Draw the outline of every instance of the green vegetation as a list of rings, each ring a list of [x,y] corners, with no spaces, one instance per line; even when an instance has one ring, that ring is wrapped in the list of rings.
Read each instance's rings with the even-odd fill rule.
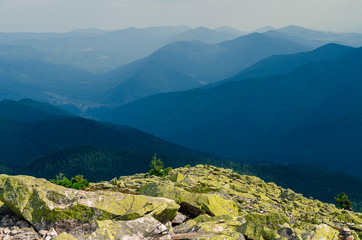
[[[336,198],[335,199],[336,202],[340,208],[348,210],[352,210],[352,204],[350,200],[348,199],[348,195],[343,192],[339,194],[338,194]]]
[[[250,164],[227,161],[222,161],[218,159],[209,159],[198,157],[191,157],[180,154],[172,155],[161,153],[156,156],[161,159],[164,165],[174,168],[188,165],[188,167],[200,164],[207,164],[225,168],[230,168],[240,174],[257,176],[268,182],[273,182],[285,188],[289,188],[308,197],[312,197],[324,202],[335,203],[336,193],[345,192],[352,203],[354,211],[362,212],[362,192],[358,190],[362,188],[362,180],[352,176],[338,172],[333,171],[324,167],[312,164],[277,165],[255,164]],[[11,166],[8,164],[2,164],[1,173],[5,173],[13,175],[23,174],[49,179],[61,172],[68,176],[74,176],[81,174],[91,182],[97,182],[111,179],[117,177],[131,175],[138,173],[149,171],[150,159],[153,159],[153,154],[145,152],[128,150],[119,150],[105,147],[85,146],[81,146],[66,149],[48,154],[40,158],[35,159],[22,167],[18,166]],[[194,189],[195,193],[200,190]],[[249,162],[246,159],[242,161]]]
[[[151,169],[147,172],[149,173],[156,176],[163,177],[167,175],[167,174],[173,169],[169,167],[165,169],[164,170],[164,165],[161,159],[156,157],[158,156],[155,154],[154,154],[151,161],[150,167]]]
[[[60,172],[64,173],[67,176],[74,176],[80,174],[84,175],[90,182],[96,182],[108,180],[117,177],[125,175],[130,175],[142,172],[147,172],[150,170],[149,165],[153,155],[152,153],[130,150],[120,150],[112,148],[89,146],[81,146],[77,147],[69,148],[51,153],[39,158],[30,161],[23,171],[16,171],[20,174],[25,174],[48,179],[52,178]],[[189,163],[195,164],[202,161],[196,158],[179,155],[158,154],[158,156],[162,159],[165,165],[173,167],[178,167],[183,166]],[[19,170],[19,168],[17,167],[13,169]],[[7,172],[8,174],[12,174],[11,172]]]
[[[64,174],[60,173],[56,177],[56,179],[54,179],[48,180],[51,182],[55,184],[63,186],[68,188],[79,189],[83,189],[88,186],[89,186],[89,183],[87,179],[86,178],[85,180],[83,175],[78,175],[74,177],[70,180],[65,177]]]

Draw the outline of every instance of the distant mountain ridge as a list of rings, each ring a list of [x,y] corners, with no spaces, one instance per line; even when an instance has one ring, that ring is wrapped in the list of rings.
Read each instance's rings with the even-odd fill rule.
[[[113,31],[105,31],[94,29],[81,29],[65,33],[0,33],[0,99],[12,99],[31,98],[63,106],[67,109],[87,117],[89,112],[101,108],[123,104],[149,95],[173,91],[182,91],[229,78],[260,60],[274,55],[287,54],[306,51],[328,42],[334,41],[357,45],[361,38],[359,33],[333,33],[317,31],[294,26],[271,30],[261,34],[256,33],[245,35],[246,33],[227,27],[211,29],[201,27],[192,29],[186,26],[163,26],[146,28],[130,28]],[[175,42],[183,39],[197,39],[202,41]],[[80,69],[87,69],[96,75]],[[103,73],[110,69],[114,71]]]
[[[49,104],[32,100],[33,99],[21,99],[23,100],[16,101],[8,100],[4,100],[0,102],[0,115],[7,119],[19,122],[32,122],[36,121],[45,120],[57,119],[62,118],[75,117],[74,115],[64,110]]]
[[[148,57],[115,70],[103,76],[104,80],[101,82],[107,82],[115,87],[106,94],[101,101],[114,104],[123,104],[150,95],[162,92],[179,91],[185,90],[204,85],[208,83],[215,82],[229,77],[262,59],[277,54],[286,54],[306,51],[308,48],[284,39],[271,37],[258,33],[247,35],[228,41],[212,45],[197,41],[177,42],[167,45],[152,54]]]
[[[315,161],[348,171],[358,176],[361,166],[358,156],[362,153],[358,147],[360,140],[360,114],[362,83],[361,77],[362,48],[350,50],[338,57],[333,56],[332,60],[326,60],[308,63],[299,67],[287,74],[228,82],[211,88],[197,89],[184,92],[161,94],[149,97],[117,108],[105,115],[103,119],[132,126],[152,133],[179,144],[225,156],[238,157],[256,157],[274,162],[286,162]],[[343,162],[339,161],[346,153],[350,153]],[[326,128],[315,128],[318,124]],[[347,124],[346,119],[355,123]]]
[[[320,31],[313,30],[298,26],[292,25],[291,25],[277,29],[274,29],[266,32],[265,34],[272,36],[277,36],[289,39],[289,40],[297,42],[297,43],[314,47],[319,47],[328,43],[334,43],[356,47],[362,47],[362,33],[336,33],[332,32]]]
[[[80,29],[64,33],[0,33],[0,45],[11,45],[15,47],[20,46],[26,46],[48,54],[37,59],[56,64],[67,64],[93,73],[105,72],[145,57],[166,44],[178,40],[191,39],[214,43],[232,39],[239,36],[238,32],[228,32],[202,28],[192,29],[186,26],[158,26],[160,27],[138,28],[132,27],[124,29],[112,31],[104,31],[96,29]]]
[[[297,68],[309,63],[326,60],[330,61],[335,60],[345,54],[354,49],[354,48],[337,44],[331,43],[332,44],[327,44],[312,51],[286,55],[275,55],[269,58],[264,59],[260,61],[248,68],[240,72],[234,76],[229,79],[222,81],[217,82],[216,84],[221,84],[226,81],[239,80],[243,78],[257,78],[270,76],[275,75],[280,75],[288,73],[292,71]]]

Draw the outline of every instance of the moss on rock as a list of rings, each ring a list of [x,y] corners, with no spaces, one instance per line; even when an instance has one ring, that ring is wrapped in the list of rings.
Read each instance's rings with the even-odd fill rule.
[[[232,201],[237,208],[232,207],[226,210],[233,216],[242,216],[248,221],[256,226],[260,225],[277,232],[283,226],[287,226],[293,229],[297,233],[296,240],[303,234],[309,233],[316,225],[325,224],[337,229],[349,222],[354,226],[359,226],[362,220],[362,216],[357,213],[342,210],[337,208],[332,204],[327,204],[310,198],[306,198],[290,189],[284,189],[278,186],[274,183],[267,183],[257,177],[252,176],[240,175],[229,169],[217,168],[212,166],[196,165],[198,166],[173,169],[169,176],[174,176],[181,173],[185,178],[179,182],[173,182],[169,179],[155,178],[151,178],[146,175],[139,174],[132,176],[122,177],[118,180],[125,184],[124,185],[138,190],[139,194],[162,197],[173,199],[182,206],[195,206],[211,216],[227,214],[221,204],[211,204],[211,206],[217,206],[217,209],[211,211],[202,205],[197,199],[201,199],[208,195],[222,198],[225,201]],[[357,233],[361,231],[356,229]]]
[[[175,200],[177,203],[181,204],[186,203],[190,205],[198,208],[204,212],[212,216],[216,216],[228,214],[234,215],[238,215],[238,209],[234,201],[225,199],[220,196],[213,194],[207,194],[193,193],[171,184],[157,183],[149,183],[141,186],[139,190],[139,193],[144,195],[158,197],[162,197]]]
[[[325,224],[321,224],[316,226],[308,233],[302,235],[302,239],[305,240],[338,240],[338,233],[340,233],[329,226]]]
[[[77,238],[70,234],[66,233],[61,233],[61,234],[54,238],[54,240],[78,240]]]
[[[0,175],[0,198],[10,209],[30,222],[38,229],[46,228],[57,222],[71,219],[78,220],[82,222],[91,222],[113,218],[128,220],[139,218],[147,214],[154,216],[163,223],[173,219],[176,214],[179,207],[173,200],[134,195],[129,195],[117,192],[105,191],[101,191],[89,192],[65,188],[61,186],[53,184],[45,180],[27,176],[14,176]]]
[[[306,239],[321,239],[332,240],[337,239],[338,229],[349,225],[356,240],[362,235],[362,214],[336,208],[333,204],[327,204],[305,197],[289,189],[284,189],[273,183],[267,183],[256,177],[236,174],[232,170],[202,165],[173,169],[168,176],[162,178],[145,174],[137,174],[130,176],[126,176],[106,182],[91,184],[87,191],[77,191],[52,184],[43,179],[37,179],[25,176],[10,177],[5,175],[0,175],[0,199],[14,211],[35,225],[38,229],[55,222],[67,221],[74,218],[76,223],[97,223],[98,228],[93,234],[88,236],[89,239],[115,239],[122,234],[130,235],[133,230],[126,224],[138,222],[136,220],[151,216],[163,223],[173,219],[179,207],[175,202],[181,205],[180,212],[185,213],[190,219],[173,228],[178,237],[193,239],[243,239],[243,234],[249,239],[291,239],[295,240]],[[88,233],[94,231],[93,224]]]
[[[181,182],[184,178],[184,177],[181,173],[177,173],[173,175],[168,178],[173,182]]]
[[[85,237],[86,240],[104,240],[127,239],[143,239],[147,240],[156,239],[162,240],[171,239],[170,235],[165,225],[151,217],[144,217],[129,221],[108,221],[110,220],[102,221],[98,221],[99,228],[91,234]]]

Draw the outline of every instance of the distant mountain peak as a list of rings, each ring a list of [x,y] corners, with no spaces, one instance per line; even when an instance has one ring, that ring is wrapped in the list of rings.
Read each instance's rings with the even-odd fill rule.
[[[318,32],[318,31],[311,29],[300,26],[294,25],[290,25],[286,26],[275,30],[281,31],[279,30],[286,31],[303,31],[314,32]]]
[[[263,27],[262,27],[255,30],[255,32],[257,32],[261,33],[266,32],[271,30],[275,30],[276,28],[272,26],[268,25]]]

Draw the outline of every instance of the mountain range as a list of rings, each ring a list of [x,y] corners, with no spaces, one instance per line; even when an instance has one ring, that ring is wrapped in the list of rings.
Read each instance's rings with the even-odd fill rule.
[[[287,54],[305,51],[309,48],[281,38],[267,36],[258,32],[215,44],[211,44],[199,41],[177,41],[166,45],[145,58],[106,73],[93,74],[72,66],[50,63],[45,60],[38,60],[37,56],[44,56],[43,52],[37,54],[35,50],[29,47],[17,46],[4,47],[3,53],[0,57],[0,71],[4,76],[0,81],[7,82],[2,87],[4,92],[0,97],[18,99],[29,97],[56,104],[71,105],[81,108],[85,106],[92,107],[99,105],[119,105],[154,94],[164,92],[186,90],[230,77],[261,59],[277,54]],[[195,31],[212,31],[203,29],[195,29]]]
[[[95,29],[83,29],[65,33],[0,33],[0,99],[14,99],[31,98],[63,106],[75,113],[89,116],[88,112],[103,106],[114,106],[130,102],[154,94],[173,91],[182,91],[228,78],[257,62],[273,55],[288,54],[307,51],[329,42],[339,42],[348,45],[360,45],[358,33],[352,34],[333,33],[317,31],[295,26],[290,26],[278,29],[272,29],[263,33],[248,34],[228,27],[222,27],[214,29],[165,26],[166,27],[135,28],[113,31],[103,31]]]
[[[103,120],[129,125],[154,134],[172,142],[227,157],[240,158],[258,158],[268,162],[319,162],[360,176],[361,163],[358,157],[361,153],[359,146],[361,131],[361,116],[360,112],[362,84],[361,80],[362,48],[352,49],[334,45],[330,45],[315,51],[324,53],[328,49],[334,54],[326,54],[323,61],[319,56],[315,61],[299,66],[302,61],[297,57],[294,64],[289,65],[297,67],[287,74],[256,78],[245,78],[235,79],[213,87],[200,88],[182,92],[159,94],[121,106],[99,116]],[[259,69],[271,69],[267,65],[269,61],[265,61],[267,66]],[[301,59],[305,58],[306,54],[300,54]],[[313,56],[314,52],[306,55]]]
[[[243,33],[237,31],[229,32],[204,28],[200,27],[195,29],[185,26],[166,26],[162,27],[136,28],[133,27],[125,29],[112,31],[105,31],[94,29],[82,29],[64,33],[0,33],[0,45],[9,46],[22,48],[27,47],[32,48],[34,53],[38,52],[38,60],[42,60],[55,64],[71,65],[90,72],[105,72],[120,66],[145,57],[161,47],[171,42],[178,40],[197,40],[214,43],[232,39]],[[46,53],[46,56],[41,56],[41,53]]]
[[[269,37],[259,33],[255,33],[239,37],[235,39],[217,44],[209,44],[197,41],[184,41],[168,44],[152,54],[148,57],[117,69],[104,76],[102,83],[107,82],[107,86],[115,86],[111,90],[107,92],[102,100],[107,103],[118,104],[123,104],[150,95],[162,92],[179,91],[186,90],[230,77],[261,59],[277,54],[289,54],[304,51],[309,49],[303,46],[282,38]]]
[[[362,33],[340,33],[321,31],[314,30],[298,26],[292,25],[276,29],[271,29],[264,33],[271,36],[281,37],[285,38],[300,44],[312,47],[319,47],[328,43],[334,43],[356,47],[362,46]]]

